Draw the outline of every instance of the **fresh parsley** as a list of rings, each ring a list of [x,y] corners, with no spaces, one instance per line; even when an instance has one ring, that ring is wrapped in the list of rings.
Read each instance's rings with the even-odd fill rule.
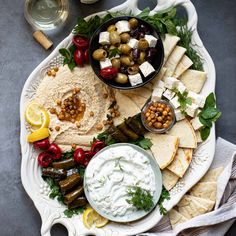
[[[109,49],[108,56],[110,58],[114,57],[118,54],[119,56],[121,53],[118,48],[111,48],[113,49]]]
[[[210,93],[207,97],[203,108],[199,114],[198,114],[200,122],[204,125],[200,130],[201,137],[204,142],[208,137],[210,133],[210,130],[212,126],[212,123],[217,121],[221,115],[221,113],[216,107],[216,103],[214,95],[214,93]]]
[[[163,205],[163,203],[165,200],[169,200],[170,199],[170,195],[168,191],[166,190],[164,186],[163,186],[161,195],[158,202],[160,214],[162,215],[166,215],[167,214],[167,210],[166,209]]]
[[[78,215],[82,213],[83,213],[84,209],[84,207],[77,207],[79,208],[71,209],[67,209],[64,211],[64,215],[68,217],[69,218],[70,218],[74,215]]]
[[[191,105],[192,104],[192,100],[189,96],[188,98],[188,93],[189,92],[185,91],[182,93],[180,92],[176,89],[172,90],[175,92],[178,97],[178,101],[180,104],[180,109],[182,114],[186,115],[186,112],[185,112],[187,105]]]
[[[62,153],[61,160],[65,160],[68,159],[73,158],[74,152],[73,148],[71,151],[69,151]]]
[[[132,143],[139,146],[144,149],[146,150],[150,149],[153,144],[152,143],[150,139],[148,138],[140,137],[142,138],[140,138],[137,140],[133,142],[130,143]]]
[[[154,205],[153,200],[153,198],[150,192],[151,191],[149,191],[138,186],[132,186],[128,188],[127,193],[130,198],[131,199],[126,199],[127,202],[132,205],[138,210],[143,210],[147,212],[147,211],[151,210]]]
[[[50,198],[52,199],[56,199],[60,202],[63,202],[64,198],[60,190],[60,188],[52,178],[48,177],[44,178],[44,179],[48,184],[51,190],[51,191],[49,195]]]
[[[116,143],[116,140],[112,138],[113,137],[105,132],[101,133],[95,138],[107,144],[108,146]]]

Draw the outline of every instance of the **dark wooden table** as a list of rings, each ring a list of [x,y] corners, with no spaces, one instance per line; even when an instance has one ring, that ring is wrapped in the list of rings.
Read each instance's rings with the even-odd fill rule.
[[[20,173],[20,168],[21,158],[19,140],[20,125],[19,120],[19,103],[21,91],[26,79],[34,68],[45,58],[50,54],[50,51],[46,51],[39,46],[32,38],[32,30],[26,22],[24,18],[23,11],[24,1],[14,0],[0,0],[0,112],[0,155],[1,159],[0,168],[0,188],[1,192],[0,201],[0,235],[5,236],[13,236],[11,235],[25,236],[40,235],[41,219],[33,203],[24,190],[21,184]],[[236,33],[235,29],[236,25],[236,2],[231,0],[193,0],[198,12],[199,18],[199,33],[205,45],[212,57],[215,63],[217,74],[217,79],[216,92],[218,105],[223,114],[216,127],[217,135],[222,137],[236,144],[236,104],[235,100],[236,80]],[[79,0],[70,0],[70,17],[63,30],[58,33],[51,36],[55,46],[69,34],[76,22],[77,16],[86,16],[104,9],[108,9],[125,1],[122,0],[101,0],[97,3],[92,5],[87,5],[81,4]],[[66,230],[61,226],[54,226],[52,230],[52,235],[58,236],[63,235],[67,235]],[[150,8],[154,7],[156,0],[140,0],[140,9],[149,6]],[[236,235],[236,225],[234,224],[229,231],[227,235]]]

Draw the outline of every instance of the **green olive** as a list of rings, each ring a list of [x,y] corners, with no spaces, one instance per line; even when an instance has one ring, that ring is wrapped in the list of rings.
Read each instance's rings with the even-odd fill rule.
[[[115,79],[115,82],[122,84],[124,84],[128,82],[128,76],[127,75],[122,73],[118,73]]]
[[[114,25],[110,25],[107,29],[108,32],[110,33],[114,31],[116,31],[116,26]]]
[[[98,49],[94,51],[92,55],[95,60],[104,60],[107,56],[107,52],[103,49]]]
[[[122,53],[127,55],[128,53],[129,55],[132,49],[128,44],[121,44],[120,47],[121,54]]]
[[[132,66],[134,63],[130,57],[128,56],[123,56],[125,55],[121,56],[120,60],[122,64],[128,66]]]
[[[135,65],[128,67],[127,72],[132,75],[135,74],[137,74],[139,71],[139,65],[135,64]]]
[[[143,38],[141,38],[138,43],[138,49],[145,51],[149,46],[149,44],[147,40]]]
[[[112,67],[119,68],[120,68],[121,62],[120,64],[120,59],[118,58],[114,58],[111,60],[112,66]]]
[[[142,51],[141,53],[140,51],[140,55],[138,59],[138,63],[141,64],[144,62],[145,62],[146,53]]]
[[[120,44],[121,40],[119,35],[117,31],[112,31],[114,32],[111,32],[109,36],[110,40],[110,43],[115,46],[118,46]]]
[[[130,27],[134,29],[135,28],[138,26],[138,20],[135,18],[131,18],[129,21],[129,23]]]
[[[122,33],[120,36],[122,42],[125,43],[129,42],[130,38],[130,35],[127,33]]]

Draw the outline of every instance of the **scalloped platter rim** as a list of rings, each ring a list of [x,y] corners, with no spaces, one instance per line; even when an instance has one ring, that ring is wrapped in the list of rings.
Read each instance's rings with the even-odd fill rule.
[[[69,236],[78,235],[85,235],[92,234],[100,236],[133,235],[146,231],[155,226],[162,218],[157,207],[146,217],[138,221],[124,224],[115,223],[111,223],[101,229],[93,228],[89,230],[84,227],[81,215],[71,218],[67,218],[64,214],[65,207],[55,200],[51,200],[48,196],[42,193],[42,189],[46,187],[36,161],[37,152],[26,141],[26,136],[28,132],[24,118],[24,111],[25,105],[33,96],[43,76],[48,68],[62,64],[62,58],[58,53],[59,48],[66,47],[70,45],[73,35],[71,33],[54,49],[52,53],[35,68],[26,81],[21,95],[20,106],[21,132],[20,138],[22,155],[21,170],[21,175],[22,183],[26,191],[34,203],[41,216],[42,220],[41,234],[44,236],[50,236],[50,232],[52,225],[59,223],[64,225],[68,229]],[[193,185],[197,183],[200,179],[207,171],[210,166],[214,156],[215,146],[215,128],[213,125],[209,138],[196,149],[190,166],[186,174],[176,185],[170,192],[171,200],[164,202],[164,206],[169,210],[178,203],[181,198]],[[209,76],[201,94],[206,95],[215,90],[215,69],[214,64],[210,56],[204,47],[197,31],[197,14],[194,5],[188,0],[159,0],[157,5],[151,12],[151,14],[168,9],[174,6],[180,5],[184,7],[190,17],[188,23],[188,27],[193,29],[193,33],[192,42],[195,48],[204,60],[204,69]],[[120,5],[111,9],[111,11],[132,11],[135,15],[141,12],[137,6],[138,0],[128,0]],[[102,15],[107,12],[103,11],[95,15]],[[86,17],[87,19],[93,15]]]

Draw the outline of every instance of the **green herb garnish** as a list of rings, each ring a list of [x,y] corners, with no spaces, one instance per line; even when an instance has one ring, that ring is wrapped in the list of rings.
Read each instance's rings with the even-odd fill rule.
[[[82,213],[83,213],[84,209],[84,207],[78,207],[80,208],[71,209],[67,209],[64,211],[65,217],[66,215],[69,219],[70,218],[74,215],[78,215]]]
[[[113,49],[109,49],[108,56],[110,58],[114,57],[118,54],[119,56],[121,53],[118,48],[111,48]]]
[[[203,66],[201,57],[199,55],[196,50],[192,48],[191,44],[192,34],[193,33],[192,30],[187,28],[187,25],[184,25],[179,27],[178,34],[176,34],[180,37],[180,41],[178,42],[178,46],[179,45],[187,49],[186,54],[193,62],[193,64],[191,67],[191,68],[196,70],[203,71]]]
[[[153,200],[153,198],[150,192],[151,191],[149,191],[138,186],[132,186],[128,188],[127,192],[130,199],[126,199],[127,202],[132,205],[138,210],[143,210],[147,212],[147,211],[151,210],[154,205]]]
[[[59,52],[64,58],[63,64],[65,65],[66,63],[71,71],[72,70],[76,67],[76,64],[73,57],[74,52],[76,49],[76,48],[73,44],[70,48],[69,46],[69,49],[63,48],[59,49]]]
[[[137,16],[144,20],[148,22],[155,28],[158,30],[162,38],[164,38],[166,33],[172,34],[173,35],[177,35],[177,32],[176,27],[174,23],[174,19],[176,15],[176,8],[172,8],[172,9],[166,12],[161,13],[157,13],[153,15],[149,15],[150,13],[150,9],[148,8],[146,8],[138,15]]]
[[[170,199],[170,195],[168,191],[166,190],[164,186],[163,186],[161,195],[158,202],[160,214],[162,215],[166,215],[167,213],[166,207],[165,209],[163,205],[164,200],[168,200]]]
[[[61,160],[65,160],[68,159],[73,158],[74,152],[73,148],[71,151],[69,151],[62,153]]]
[[[186,115],[186,112],[185,112],[187,105],[191,105],[192,104],[192,100],[189,96],[188,98],[188,93],[189,92],[185,91],[182,93],[177,90],[178,89],[173,89],[173,91],[177,94],[178,98],[178,102],[180,103],[180,109],[182,114]]]
[[[96,140],[97,139],[107,144],[108,146],[116,143],[116,140],[112,138],[113,137],[105,132],[102,133],[101,133],[97,136]]]
[[[153,145],[150,139],[148,138],[140,137],[142,138],[140,138],[137,140],[133,142],[130,143],[132,143],[139,146],[144,149],[146,150],[151,149],[149,148]]]
[[[52,199],[56,199],[55,198],[60,202],[63,202],[64,198],[61,192],[59,187],[52,178],[48,177],[45,178],[44,176],[44,179],[48,184],[51,190],[50,195],[49,193],[49,197]]]
[[[201,137],[204,142],[208,137],[210,133],[210,129],[212,126],[212,122],[216,122],[219,118],[221,116],[221,112],[216,108],[216,103],[215,98],[213,93],[210,93],[207,97],[205,101],[205,104],[203,108],[199,114],[198,114],[200,122],[204,125],[200,130]]]

